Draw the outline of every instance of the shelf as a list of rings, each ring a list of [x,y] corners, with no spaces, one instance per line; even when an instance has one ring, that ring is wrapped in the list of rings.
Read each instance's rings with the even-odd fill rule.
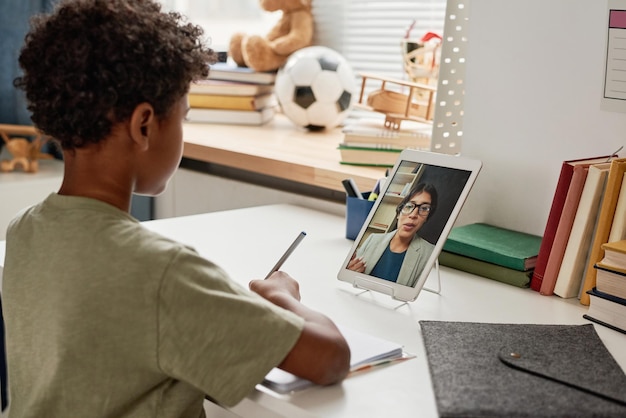
[[[377,180],[384,176],[385,168],[344,165],[340,164],[340,154],[337,147],[344,137],[341,128],[318,132],[308,131],[297,127],[281,114],[277,114],[270,123],[260,126],[240,126],[216,124],[184,123],[184,147],[183,156],[193,160],[220,165],[249,172],[272,176],[277,178],[336,191],[344,192],[341,181],[352,177],[362,191],[372,190]]]

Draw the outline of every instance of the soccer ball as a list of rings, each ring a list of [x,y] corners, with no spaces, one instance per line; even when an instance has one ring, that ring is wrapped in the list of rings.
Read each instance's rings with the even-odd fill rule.
[[[347,116],[353,105],[353,99],[356,89],[355,76],[348,62],[337,52],[329,48],[320,46],[314,46],[301,49],[292,54],[285,63],[278,71],[275,82],[275,94],[284,114],[296,125],[312,130],[330,129],[340,124]]]

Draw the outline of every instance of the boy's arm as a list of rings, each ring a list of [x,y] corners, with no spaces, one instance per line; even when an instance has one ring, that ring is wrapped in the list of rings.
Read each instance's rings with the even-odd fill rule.
[[[307,307],[300,302],[298,283],[284,272],[277,272],[265,280],[253,280],[250,284],[250,289],[271,302],[300,316],[305,320],[305,325],[299,338],[294,346],[279,366],[283,370],[321,385],[333,384],[342,380],[349,373],[350,361],[350,351],[347,343],[343,336],[332,321],[322,314]]]

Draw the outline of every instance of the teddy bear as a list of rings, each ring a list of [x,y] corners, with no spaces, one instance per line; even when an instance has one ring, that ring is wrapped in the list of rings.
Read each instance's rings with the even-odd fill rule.
[[[257,71],[274,71],[281,67],[286,61],[290,54],[300,49],[311,45],[313,34],[313,17],[311,11],[311,0],[258,0],[262,9],[271,12],[282,11],[282,16],[264,37],[257,35],[247,35],[241,32],[236,33],[231,37],[229,45],[229,55],[238,66],[247,67]]]

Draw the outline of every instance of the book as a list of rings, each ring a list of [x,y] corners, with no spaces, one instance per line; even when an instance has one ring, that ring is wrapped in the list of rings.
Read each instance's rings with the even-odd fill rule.
[[[267,94],[255,96],[212,95],[206,94],[198,94],[188,93],[189,107],[194,108],[223,109],[238,110],[258,110],[277,105],[277,102],[273,94]]]
[[[351,146],[341,143],[338,147],[340,154],[340,163],[348,165],[374,166],[393,167],[401,152],[400,149]]]
[[[578,295],[588,256],[592,238],[596,225],[610,163],[602,163],[589,166],[588,173],[569,237],[555,284],[554,293],[563,298],[572,298]]]
[[[357,144],[365,145],[363,144],[372,144],[375,146],[385,145],[389,147],[402,149],[405,148],[430,149],[431,138],[432,134],[432,124],[413,121],[403,121],[400,129],[396,130],[384,127],[384,123],[383,119],[364,118],[355,120],[346,123],[342,129],[344,135],[343,142],[350,145]]]
[[[539,292],[556,232],[573,173],[573,168],[577,165],[589,165],[599,163],[607,162],[610,157],[610,155],[584,159],[568,160],[562,162],[560,171],[544,231],[536,265],[532,276],[530,285],[531,289]]]
[[[626,268],[616,269],[606,266],[601,263],[598,263],[593,267],[597,269],[596,275],[596,290],[624,299],[626,299]]]
[[[474,223],[468,225],[453,227],[443,246],[443,250],[484,261],[519,271],[527,271],[534,268],[541,243],[541,237],[484,223]]]
[[[608,242],[601,245],[602,250],[604,251],[604,255],[602,259],[598,264],[599,264],[604,268],[614,269],[620,271],[626,272],[626,240],[620,240],[618,241]]]
[[[590,299],[589,310],[582,316],[589,320],[623,333],[626,333],[626,299],[617,297],[600,291],[595,287],[586,292]]]
[[[190,108],[186,118],[189,122],[212,123],[247,125],[262,125],[272,119],[275,114],[275,108],[271,107],[258,110],[239,110],[217,109],[212,109]]]
[[[585,274],[582,284],[580,302],[584,305],[589,305],[589,296],[588,291],[595,287],[596,277],[596,270],[592,267],[604,257],[604,251],[601,246],[607,242],[615,213],[618,197],[626,169],[626,158],[612,160],[607,179],[606,187],[599,214],[598,223],[594,235],[591,246]]]
[[[355,372],[377,365],[412,357],[403,353],[403,345],[393,342],[343,326],[337,325],[348,344],[351,352],[350,371]],[[262,384],[276,392],[281,393],[286,393],[310,387],[314,384],[307,380],[294,375],[278,368],[273,368],[266,376]]]
[[[572,177],[555,234],[552,247],[549,255],[540,289],[540,294],[548,296],[553,294],[554,289],[563,258],[569,238],[588,172],[588,166],[579,165],[574,167]]]
[[[615,211],[615,215],[612,223],[610,232],[608,242],[612,242],[621,240],[626,238],[626,173],[622,179],[622,183]]]
[[[221,80],[206,79],[205,79],[190,83],[189,94],[196,94],[220,95],[243,96],[257,96],[271,93],[275,90],[273,85],[268,85]]]
[[[247,67],[240,67],[234,64],[221,62],[216,63],[211,65],[209,72],[208,79],[217,80],[235,81],[260,84],[270,85],[274,84],[277,72],[276,71],[266,72],[259,72]]]
[[[442,251],[438,258],[440,265],[449,267],[508,284],[526,289],[529,286],[532,270],[522,271],[509,268],[446,251]]]

